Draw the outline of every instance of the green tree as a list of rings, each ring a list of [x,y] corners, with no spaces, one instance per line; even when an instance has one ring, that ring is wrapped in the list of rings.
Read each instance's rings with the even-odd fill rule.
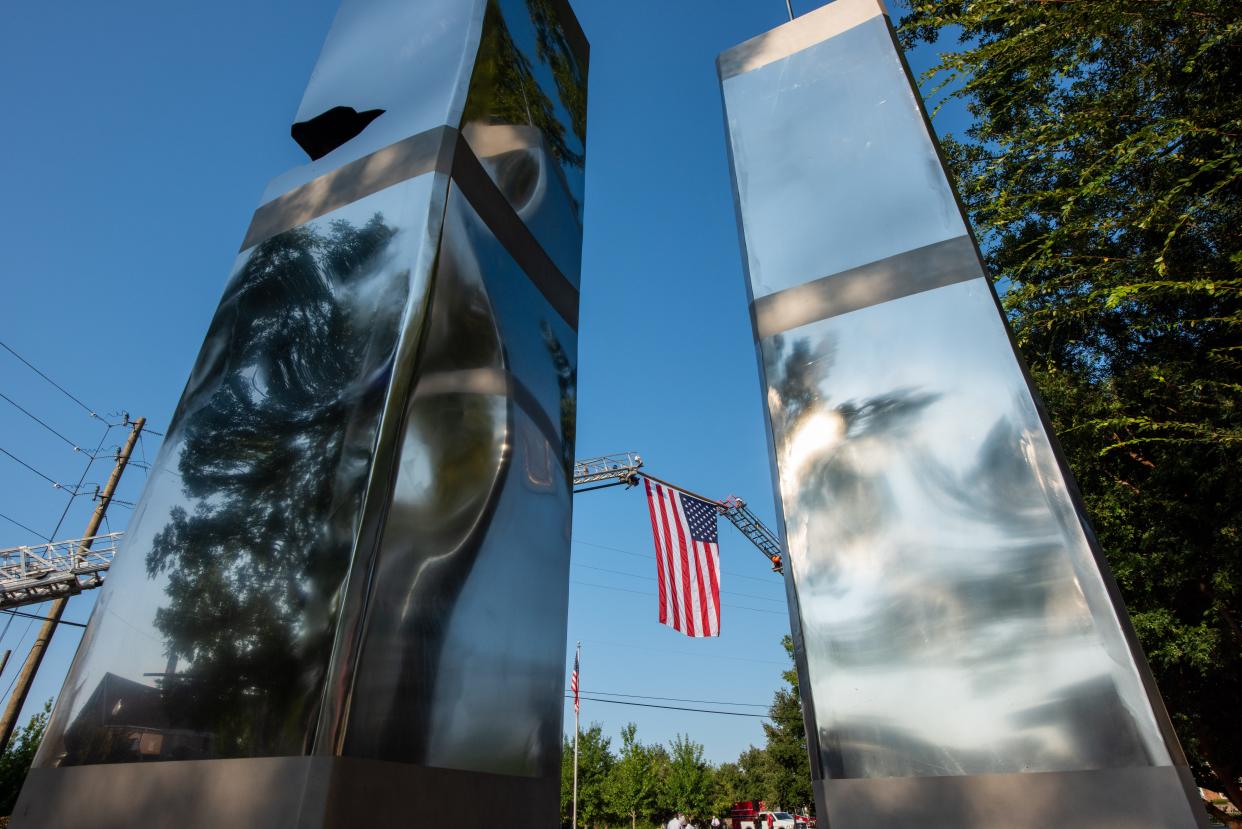
[[[708,813],[712,787],[710,768],[704,759],[703,746],[684,734],[678,734],[669,744],[667,770],[661,782],[660,799],[666,811],[684,812],[689,818],[700,819]]]
[[[1179,0],[1013,3],[1008,0],[914,0],[899,29],[904,45],[954,36],[959,42],[924,78],[931,88],[965,100],[973,121],[964,134],[943,140],[946,154],[1020,347],[1043,396],[1199,783],[1242,805],[1242,625],[1242,479],[1237,474],[1242,431],[1242,101],[1242,6],[1232,0]]]
[[[0,756],[0,815],[6,816],[11,814],[46,728],[52,703],[49,698],[40,712],[35,713],[24,727],[19,726],[14,731],[7,746]]]
[[[813,801],[806,737],[796,666],[792,665],[781,674],[788,687],[777,688],[769,711],[770,722],[762,723],[766,737],[765,754],[767,767],[764,771],[764,799],[790,809],[809,808]],[[786,635],[781,642],[792,664],[794,658],[792,637]]]
[[[599,723],[592,723],[590,727],[580,732],[578,751],[578,801],[577,806],[578,826],[583,827],[607,826],[614,816],[609,804],[608,789],[610,774],[616,760],[611,751],[609,738],[603,736],[602,727]],[[574,763],[574,749],[572,737],[566,737],[563,743],[561,785],[561,814],[563,827],[572,826]]]
[[[655,817],[660,767],[658,755],[637,740],[635,723],[629,723],[621,730],[622,745],[619,757],[612,767],[607,786],[607,799],[613,813],[630,820],[631,829],[636,829],[639,820],[648,821]]]
[[[716,768],[712,776],[712,791],[708,809],[713,815],[720,816],[726,815],[735,802],[753,799],[749,792],[748,781],[740,763],[725,762]]]

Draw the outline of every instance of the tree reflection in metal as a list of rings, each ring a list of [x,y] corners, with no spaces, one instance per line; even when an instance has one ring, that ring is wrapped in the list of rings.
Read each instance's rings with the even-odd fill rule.
[[[772,466],[789,560],[786,577],[820,819],[833,829],[929,827],[1190,827],[1200,824],[1191,778],[1113,584],[1016,354],[880,0],[839,0],[721,54],[718,64],[755,337],[767,398]]]

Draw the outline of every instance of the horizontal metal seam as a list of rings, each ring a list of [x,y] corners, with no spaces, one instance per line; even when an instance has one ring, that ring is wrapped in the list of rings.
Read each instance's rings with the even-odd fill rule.
[[[441,126],[409,137],[340,167],[264,204],[256,210],[241,248],[246,249],[391,186],[433,171],[447,173],[450,162],[450,150],[458,132],[450,126]]]
[[[756,341],[807,324],[937,288],[985,276],[970,236],[965,234],[820,278],[758,298],[751,303],[751,311]]]
[[[491,179],[463,137],[453,127],[441,126],[395,143],[318,178],[260,207],[255,213],[241,249],[244,250],[386,188],[432,171],[450,174],[475,211],[562,318],[577,331],[579,293],[552,260]]]
[[[779,61],[822,43],[827,39],[870,20],[888,14],[882,0],[836,0],[765,33],[722,52],[717,58],[717,73],[722,82]]]

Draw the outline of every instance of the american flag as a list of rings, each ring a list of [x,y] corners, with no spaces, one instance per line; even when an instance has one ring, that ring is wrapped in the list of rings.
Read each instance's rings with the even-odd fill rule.
[[[570,683],[573,696],[574,706],[576,715],[580,711],[579,690],[579,664],[580,650],[575,650],[575,660]]]
[[[720,636],[719,554],[717,528],[717,505],[644,478],[656,548],[659,598],[659,621],[691,637]]]

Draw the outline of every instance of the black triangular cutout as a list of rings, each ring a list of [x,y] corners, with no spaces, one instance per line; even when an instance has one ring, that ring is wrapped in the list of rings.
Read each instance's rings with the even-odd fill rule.
[[[296,123],[291,127],[291,136],[313,160],[319,159],[358,135],[375,119],[384,113],[384,109],[375,109],[359,112],[351,107],[336,106],[309,120]]]

